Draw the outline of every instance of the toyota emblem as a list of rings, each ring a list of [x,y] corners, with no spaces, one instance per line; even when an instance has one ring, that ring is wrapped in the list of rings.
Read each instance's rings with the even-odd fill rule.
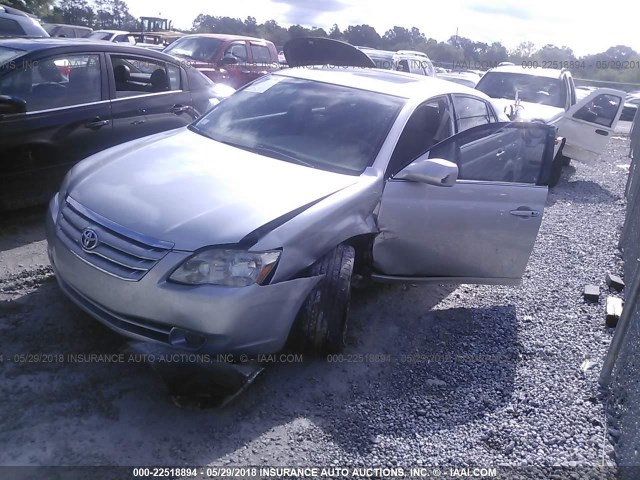
[[[96,231],[90,228],[85,228],[82,232],[81,237],[81,241],[83,249],[88,251],[93,250],[97,247],[99,243],[98,238]]]

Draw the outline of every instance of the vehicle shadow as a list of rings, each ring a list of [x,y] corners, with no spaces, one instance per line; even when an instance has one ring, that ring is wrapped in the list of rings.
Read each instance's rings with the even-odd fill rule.
[[[363,292],[354,292],[349,343],[342,357],[272,363],[245,392],[224,408],[209,410],[176,407],[168,393],[168,388],[146,362],[119,357],[129,342],[92,319],[65,298],[51,277],[31,292],[11,302],[0,302],[0,351],[5,361],[0,365],[0,381],[5,399],[0,414],[0,428],[5,434],[0,442],[0,464],[65,465],[205,465],[231,462],[239,454],[244,464],[294,465],[310,463],[314,454],[314,437],[329,436],[338,448],[363,455],[377,447],[379,437],[407,437],[436,434],[469,423],[501,406],[513,390],[515,367],[514,355],[519,351],[514,306],[466,309],[462,308],[438,309],[440,303],[455,290],[455,286],[399,286],[377,285]]]
[[[563,178],[555,188],[551,189],[547,199],[547,207],[554,205],[559,201],[569,201],[573,203],[586,204],[594,204],[609,203],[621,201],[621,197],[613,194],[608,190],[597,183],[592,181],[579,180],[571,181],[567,178]]]
[[[45,222],[46,206],[42,205],[8,212],[0,212],[0,252],[20,247],[31,243],[40,241],[45,238]]]

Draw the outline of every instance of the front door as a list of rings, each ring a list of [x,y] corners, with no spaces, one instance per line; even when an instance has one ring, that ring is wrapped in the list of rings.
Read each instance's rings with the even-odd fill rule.
[[[555,129],[543,124],[521,123],[491,123],[470,128],[437,144],[428,153],[428,157],[449,160],[459,165],[458,181],[451,188],[392,178],[387,181],[378,213],[379,234],[374,243],[373,252],[375,278],[390,280],[397,279],[459,283],[520,284],[540,226],[547,193],[547,182],[553,157]]]
[[[592,92],[586,97],[574,105],[563,115],[550,122],[558,128],[558,135],[567,139],[563,151],[564,156],[581,161],[588,162],[595,160],[603,151],[614,131],[624,106],[625,93],[621,91],[607,88],[602,88]]]
[[[112,137],[111,112],[106,88],[104,58],[101,53],[68,53],[26,60],[0,78],[0,95],[8,95],[21,98],[27,102],[27,112],[0,116],[0,182],[3,186],[0,196],[0,209],[18,208],[47,201],[57,190],[65,174],[73,164],[109,146]]]

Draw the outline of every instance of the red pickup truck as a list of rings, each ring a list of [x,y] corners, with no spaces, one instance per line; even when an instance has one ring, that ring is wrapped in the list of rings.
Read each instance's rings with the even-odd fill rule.
[[[272,42],[257,38],[242,36],[218,34],[196,34],[182,37],[169,45],[163,51],[180,59],[187,64],[197,69],[215,82],[226,84],[236,89],[263,75],[280,68],[277,50]]]

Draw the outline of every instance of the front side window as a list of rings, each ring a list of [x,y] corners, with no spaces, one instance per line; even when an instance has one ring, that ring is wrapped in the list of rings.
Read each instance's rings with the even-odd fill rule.
[[[454,95],[453,100],[458,133],[476,126],[486,124],[492,122],[492,115],[488,105],[482,100],[468,96]]]
[[[360,175],[367,166],[372,165],[380,148],[405,100],[393,96],[336,85],[275,75],[266,75],[219,104],[192,126],[195,131],[214,140],[269,157],[324,170],[354,175]]]
[[[573,116],[575,118],[607,127],[611,127],[619,108],[622,98],[614,95],[606,94],[600,94],[593,99],[589,104],[584,106],[576,112]]]
[[[463,180],[490,182],[510,182],[532,184],[540,184],[545,166],[553,156],[553,140],[555,136],[554,128],[545,124],[528,123],[494,123],[477,126],[451,137],[432,148],[429,153],[429,158],[438,158],[448,160],[457,164],[459,170],[458,179]]]
[[[418,106],[407,122],[391,157],[387,171],[387,177],[393,176],[399,171],[439,142],[449,137],[453,134],[451,126],[452,122],[452,115],[450,103],[447,97],[440,97]]]
[[[201,62],[212,62],[216,53],[222,44],[221,40],[215,38],[199,37],[187,37],[177,40],[169,45],[164,51],[168,54]]]
[[[235,58],[237,61],[237,63],[247,63],[247,51],[246,46],[243,41],[243,43],[239,43],[233,44],[226,49],[223,56],[228,57]]]
[[[496,72],[487,72],[479,82],[476,88],[492,98],[502,98],[515,100],[516,96],[522,101],[541,104],[561,108],[565,108],[566,94],[561,78],[555,78],[525,74],[518,73]]]
[[[145,57],[131,56],[111,55],[113,77],[115,81],[116,98],[120,98],[144,94],[177,90],[181,89],[179,67],[158,60]]]
[[[27,100],[27,111],[37,111],[89,103],[101,100],[101,81],[100,58],[97,54],[79,55],[63,55],[30,62],[21,63],[17,69],[0,79],[0,95],[11,95]]]

